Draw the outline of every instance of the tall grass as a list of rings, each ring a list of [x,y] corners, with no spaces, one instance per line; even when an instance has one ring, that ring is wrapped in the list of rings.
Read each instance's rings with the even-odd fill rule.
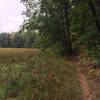
[[[4,64],[0,64],[0,100],[81,100],[81,93],[78,81],[77,80],[76,71],[74,66],[72,66],[63,59],[59,57],[54,57],[48,54],[38,53],[35,57],[31,57],[30,53],[26,52],[30,55],[28,59],[24,62],[23,58],[24,58],[26,54],[24,56],[20,55],[22,59],[23,62],[21,63],[16,64],[17,62],[16,60],[14,65],[14,63],[11,63],[11,61]],[[15,54],[16,56],[16,53]],[[18,53],[17,54],[18,56]],[[19,58],[20,60],[20,57]]]

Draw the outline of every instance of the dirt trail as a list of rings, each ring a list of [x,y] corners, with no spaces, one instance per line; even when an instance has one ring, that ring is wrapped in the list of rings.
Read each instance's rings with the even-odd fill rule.
[[[82,92],[83,98],[80,100],[95,100],[95,97],[92,90],[89,85],[86,77],[81,71],[80,67],[78,63],[77,58],[72,58],[68,61],[74,66],[76,66],[77,73],[78,79],[80,83],[80,85]]]
[[[94,97],[92,91],[90,87],[84,74],[83,75],[78,67],[77,68],[78,77],[80,84],[83,94],[83,100],[94,100]]]

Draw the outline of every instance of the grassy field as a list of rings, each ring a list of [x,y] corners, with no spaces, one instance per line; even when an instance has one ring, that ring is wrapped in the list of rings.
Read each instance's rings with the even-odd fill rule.
[[[0,49],[0,100],[82,100],[81,97],[81,93],[79,83],[77,80],[76,69],[60,57],[54,57],[52,56],[48,53],[42,53],[38,50],[34,49],[12,49],[6,48],[8,49]]]
[[[30,49],[22,48],[24,49],[16,48],[18,49],[10,48],[1,48],[0,51],[0,64],[5,64],[6,63],[10,64],[15,63],[13,64],[17,63],[15,64],[22,63],[20,64],[25,63],[27,63],[32,60],[33,62],[34,58],[39,50],[35,49]]]

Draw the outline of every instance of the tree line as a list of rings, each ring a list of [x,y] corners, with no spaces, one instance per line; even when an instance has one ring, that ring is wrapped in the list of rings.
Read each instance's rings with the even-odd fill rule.
[[[23,29],[22,27],[23,32],[26,31],[31,34],[38,32],[36,42],[35,40],[36,45],[38,48],[47,49],[57,50],[61,52],[61,54],[68,55],[72,54],[72,53],[75,47],[76,48],[80,49],[82,46],[87,53],[95,58],[100,58],[100,15],[100,1],[98,0],[21,0],[21,2],[25,5],[26,9],[26,10],[24,13],[25,17],[26,15],[26,20],[23,25]]]
[[[0,47],[3,48],[30,48],[34,46],[33,44],[34,42],[34,37],[31,33],[30,35],[28,34],[20,34],[20,32],[15,32],[17,33],[12,32],[14,33],[0,33]]]

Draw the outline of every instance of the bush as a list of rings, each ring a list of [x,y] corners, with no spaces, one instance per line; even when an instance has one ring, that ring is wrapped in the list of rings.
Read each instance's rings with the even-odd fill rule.
[[[64,48],[63,48],[61,43],[58,42],[58,43],[53,44],[52,46],[47,49],[46,48],[46,52],[50,53],[52,55],[62,55],[63,51],[64,53]]]

